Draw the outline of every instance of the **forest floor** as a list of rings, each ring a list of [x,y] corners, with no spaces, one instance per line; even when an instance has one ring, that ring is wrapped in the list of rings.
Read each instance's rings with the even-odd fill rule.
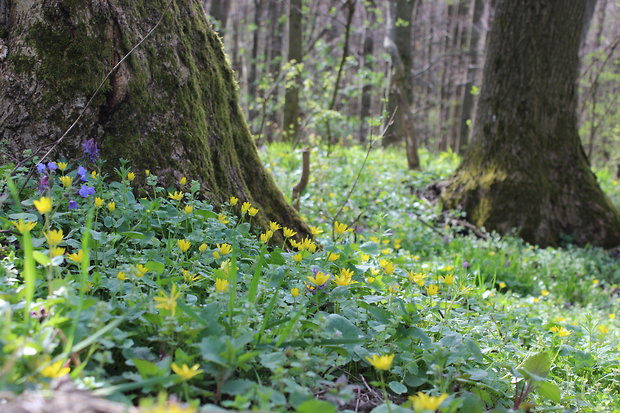
[[[459,162],[454,154],[421,152],[422,172],[408,171],[402,151],[373,149],[367,158],[363,148],[337,148],[312,150],[310,184],[300,200],[300,211],[315,232],[315,240],[294,240],[293,233],[273,222],[271,232],[252,226],[252,213],[261,214],[234,198],[219,211],[199,199],[199,187],[188,177],[173,188],[160,188],[155,176],[121,167],[116,176],[93,175],[94,164],[83,170],[58,162],[42,167],[39,175],[54,183],[43,196],[36,191],[42,180],[29,184],[18,202],[1,205],[0,326],[0,404],[27,390],[49,397],[63,388],[139,407],[141,412],[208,412],[222,409],[329,413],[338,411],[409,412],[480,412],[539,411],[620,412],[620,333],[617,315],[620,311],[620,263],[618,251],[587,247],[538,248],[515,238],[468,231],[458,213],[444,214],[426,187],[449,176]],[[285,145],[271,145],[260,153],[285,195],[298,182],[301,168],[300,153]],[[620,206],[620,186],[607,171],[598,171],[600,183],[616,204]],[[19,172],[11,191],[15,198],[29,170]],[[134,178],[147,178],[147,190],[134,195]],[[285,243],[269,244],[273,233],[281,234]]]

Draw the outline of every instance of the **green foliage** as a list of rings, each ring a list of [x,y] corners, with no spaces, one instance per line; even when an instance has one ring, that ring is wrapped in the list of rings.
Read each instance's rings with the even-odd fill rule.
[[[449,224],[457,217],[446,216],[431,201],[426,186],[453,171],[459,159],[451,152],[435,156],[421,150],[423,172],[406,171],[400,150],[372,151],[362,169],[363,151],[357,148],[335,148],[329,156],[322,148],[312,151],[310,184],[301,198],[301,210],[317,235],[318,243],[286,236],[285,244],[269,245],[269,232],[253,226],[252,210],[233,199],[216,209],[200,198],[200,186],[189,178],[170,188],[161,188],[156,177],[121,164],[115,176],[86,175],[83,183],[75,165],[47,173],[50,187],[37,194],[38,183],[27,179],[28,170],[22,167],[14,177],[16,201],[5,200],[1,210],[0,321],[0,389],[13,391],[49,387],[51,379],[67,373],[85,389],[146,407],[162,404],[170,393],[193,406],[304,412],[354,410],[359,397],[375,398],[376,411],[408,412],[423,402],[436,403],[442,412],[524,409],[528,403],[542,409],[611,410],[620,403],[618,382],[619,334],[615,315],[620,307],[614,295],[620,276],[618,264],[605,250],[587,249],[542,250],[510,237],[478,239]],[[288,146],[278,143],[263,153],[264,160],[286,193],[299,178],[300,157]],[[95,189],[86,199],[76,194],[83,184]],[[40,206],[42,195],[53,200],[49,212]],[[34,224],[30,230],[19,219]]]

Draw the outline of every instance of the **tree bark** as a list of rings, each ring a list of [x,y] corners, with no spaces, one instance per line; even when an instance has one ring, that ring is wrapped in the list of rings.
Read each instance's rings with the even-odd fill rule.
[[[579,66],[578,56],[586,2],[557,0],[512,0],[498,2],[490,33],[481,94],[473,132],[471,147],[442,195],[446,208],[459,207],[466,211],[468,219],[475,224],[504,234],[515,231],[527,241],[543,246],[558,245],[567,240],[582,245],[588,243],[608,247],[620,245],[620,213],[600,189],[595,176],[591,171],[578,136],[576,113],[576,83]]]
[[[7,139],[16,156],[29,148],[40,154],[51,148],[78,114],[106,74],[154,25],[163,13],[161,24],[119,68],[85,111],[82,120],[67,137],[54,148],[53,158],[80,162],[81,144],[85,138],[93,138],[100,146],[108,171],[117,166],[121,158],[128,159],[135,172],[147,169],[159,176],[163,185],[170,185],[183,176],[200,181],[205,196],[215,204],[223,203],[232,195],[251,202],[261,210],[259,224],[267,224],[270,219],[295,228],[302,234],[309,234],[306,226],[285,199],[261,163],[239,106],[234,78],[217,34],[210,29],[199,0],[153,0],[147,4],[129,0],[87,1],[45,0],[37,2],[20,0],[12,2],[7,40],[10,56],[0,64],[0,140]]]
[[[475,97],[471,92],[473,87],[476,83],[478,75],[480,71],[478,68],[482,51],[481,44],[482,34],[482,18],[484,10],[484,0],[475,0],[473,5],[471,33],[468,56],[468,64],[466,76],[466,81],[462,93],[462,105],[459,124],[459,134],[457,150],[460,153],[468,144],[475,104]]]
[[[299,84],[301,81],[299,74],[294,68],[295,72],[292,79],[286,81],[285,100],[283,111],[283,140],[295,142],[299,139],[300,127],[299,92],[300,89]],[[289,7],[288,61],[291,64],[301,64],[303,55],[302,50],[302,0],[290,0]]]
[[[212,0],[212,1],[209,7],[209,13],[212,18],[217,22],[215,29],[221,37],[225,33],[229,12],[231,0]]]
[[[385,43],[391,58],[391,75],[387,109],[390,116],[394,112],[393,123],[386,133],[383,139],[383,145],[386,146],[400,142],[405,139],[408,165],[409,169],[419,169],[420,164],[417,152],[417,141],[414,130],[411,113],[412,79],[411,71],[412,67],[411,42],[411,19],[415,0],[392,0],[390,4],[389,20]]]
[[[372,72],[374,68],[374,42],[375,28],[377,13],[377,7],[374,0],[370,0],[365,3],[366,19],[364,26],[364,32],[362,50],[363,67],[368,72]],[[369,81],[365,81],[362,87],[360,103],[360,125],[358,133],[358,140],[360,144],[365,144],[370,134],[370,129],[368,119],[371,113],[372,97],[372,86]]]

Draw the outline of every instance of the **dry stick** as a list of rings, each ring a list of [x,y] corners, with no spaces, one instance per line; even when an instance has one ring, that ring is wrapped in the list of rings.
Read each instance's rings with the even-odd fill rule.
[[[107,74],[103,79],[75,120],[56,142],[52,144],[52,147],[41,157],[40,161],[42,161],[61,143],[71,130],[75,127],[86,111],[94,99],[98,94],[106,82],[113,73],[144,41],[155,31],[162,21],[165,14],[163,11],[157,22],[137,44],[126,54],[119,61]],[[34,169],[32,169],[28,175],[22,187],[19,192],[21,195],[21,193],[32,176]],[[165,8],[166,9],[170,6],[172,0],[169,1]],[[11,173],[11,175],[15,173],[17,166]]]
[[[304,148],[302,151],[302,173],[299,182],[293,187],[292,194],[292,203],[295,209],[299,212],[300,206],[300,196],[307,186],[309,180],[310,168],[310,152],[309,148]]]

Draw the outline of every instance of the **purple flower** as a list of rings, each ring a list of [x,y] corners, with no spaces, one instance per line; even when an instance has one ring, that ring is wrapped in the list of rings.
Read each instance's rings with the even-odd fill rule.
[[[44,173],[46,169],[46,165],[42,163],[37,164],[37,167],[36,167],[39,174],[43,174]]]
[[[91,186],[86,185],[82,185],[78,193],[80,193],[78,194],[84,198],[88,198],[87,197],[94,194],[95,192],[95,188]]]
[[[85,140],[82,144],[82,148],[84,153],[88,158],[91,162],[92,162],[96,161],[99,157],[99,150],[95,141],[94,138],[90,138],[92,139]]]
[[[42,193],[49,189],[49,179],[47,175],[42,175],[44,176],[41,176],[39,185],[38,189],[39,193]]]
[[[80,176],[81,180],[85,182],[87,181],[87,180],[86,176],[87,172],[86,168],[79,166],[77,170],[77,175]]]
[[[58,165],[54,162],[52,161],[48,163],[47,166],[51,171],[54,171],[58,169]]]
[[[462,265],[464,267],[462,268],[468,269],[471,265],[468,261],[464,261]]]
[[[69,210],[73,210],[78,208],[78,205],[76,201],[72,200],[70,200],[68,204],[68,206]]]

